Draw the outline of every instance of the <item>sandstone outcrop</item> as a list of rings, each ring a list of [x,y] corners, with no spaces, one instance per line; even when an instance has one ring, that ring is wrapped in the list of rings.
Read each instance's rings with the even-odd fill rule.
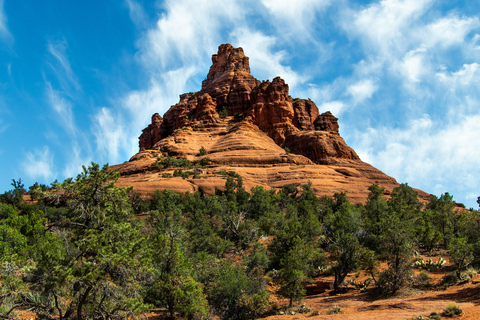
[[[161,125],[163,122],[163,118],[156,112],[152,117],[151,122],[152,123],[142,130],[142,134],[139,138],[139,145],[140,151],[146,150],[151,148],[155,143],[161,139],[161,135],[160,131]]]
[[[337,119],[330,111],[328,111],[324,113],[315,118],[313,124],[317,131],[318,130],[325,131],[330,131],[334,132],[339,133],[338,117]]]
[[[118,184],[122,186],[132,185],[140,192],[150,196],[157,190],[171,189],[178,192],[197,191],[212,194],[216,188],[223,189],[225,182],[224,172],[233,171],[242,176],[246,189],[259,185],[268,188],[280,188],[286,184],[298,186],[309,181],[317,195],[332,195],[337,192],[344,192],[355,202],[364,202],[368,195],[368,187],[374,183],[380,184],[388,195],[399,183],[367,163],[362,162],[354,150],[347,145],[339,133],[338,119],[328,111],[321,114],[313,101],[290,97],[288,84],[278,76],[271,81],[259,81],[250,74],[249,58],[245,56],[242,48],[236,48],[224,43],[212,57],[212,65],[200,91],[181,95],[178,103],[170,108],[162,117],[156,113],[152,117],[152,123],[145,128],[139,138],[140,152],[132,157],[129,162],[111,167],[122,174]],[[172,177],[175,168],[163,168],[157,164],[167,157],[183,158],[196,163],[196,167],[185,169],[196,173],[186,177]],[[202,167],[198,163],[202,158],[204,163]]]

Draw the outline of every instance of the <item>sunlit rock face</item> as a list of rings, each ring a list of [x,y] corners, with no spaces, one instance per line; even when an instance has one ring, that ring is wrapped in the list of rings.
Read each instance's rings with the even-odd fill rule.
[[[229,44],[222,44],[212,58],[212,64],[200,91],[181,95],[178,103],[172,106],[162,117],[157,113],[152,116],[151,123],[143,130],[139,138],[139,153],[133,156],[129,162],[112,167],[122,173],[119,185],[133,185],[139,192],[152,195],[157,189],[170,189],[181,192],[192,192],[199,191],[210,194],[224,187],[225,181],[217,172],[233,170],[242,176],[247,190],[258,185],[268,188],[280,188],[286,184],[300,185],[310,181],[316,194],[330,196],[337,192],[345,192],[355,202],[363,202],[367,198],[369,186],[376,183],[385,188],[386,195],[398,185],[395,180],[368,164],[361,161],[355,151],[347,145],[339,133],[338,119],[328,111],[321,114],[314,102],[308,99],[292,98],[289,94],[289,86],[279,76],[270,81],[259,81],[250,74],[249,59],[241,48],[235,48]],[[187,159],[193,161],[208,157],[211,163],[202,169],[202,179],[188,179],[168,177],[168,172],[155,165],[159,158],[168,156]]]

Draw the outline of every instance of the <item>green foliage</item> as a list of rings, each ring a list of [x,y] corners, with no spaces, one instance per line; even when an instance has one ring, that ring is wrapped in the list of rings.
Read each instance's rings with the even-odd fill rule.
[[[159,170],[176,167],[181,167],[186,168],[188,169],[192,167],[192,162],[186,159],[182,158],[165,157],[161,157],[155,163],[155,167]]]
[[[226,319],[251,319],[264,315],[269,301],[265,281],[274,281],[292,305],[305,295],[305,282],[328,269],[334,276],[333,288],[340,290],[348,273],[363,268],[371,277],[365,287],[373,280],[382,293],[393,293],[412,283],[420,287],[430,286],[427,270],[439,269],[444,264],[420,260],[412,261],[414,250],[432,250],[446,244],[456,271],[443,284],[455,283],[466,274],[465,268],[480,264],[480,216],[476,210],[459,214],[453,208],[453,198],[448,194],[431,198],[424,210],[415,191],[403,184],[393,191],[389,200],[385,198],[383,188],[372,184],[366,205],[352,205],[344,193],[317,198],[310,182],[300,186],[286,185],[278,192],[258,186],[246,192],[241,175],[233,171],[219,171],[225,178],[225,187],[210,197],[199,192],[180,194],[169,190],[157,191],[149,200],[131,189],[116,188],[114,184],[119,174],[93,163],[75,178],[52,184],[55,189],[35,184],[28,193],[38,201],[34,204],[25,204],[18,195],[26,191],[20,179],[12,184],[15,189],[0,197],[0,317],[11,317],[18,306],[32,309],[38,317],[68,319],[133,318],[152,307],[167,309],[170,317],[193,319],[209,317],[210,312]],[[194,162],[161,156],[156,163],[157,168],[175,168],[173,175],[186,178],[193,174],[185,170],[195,165],[192,171],[195,178],[200,172],[199,167],[211,164],[207,156]],[[389,267],[378,274],[378,261],[386,261]],[[411,277],[413,266],[423,269],[417,277]],[[149,218],[143,220],[133,215],[147,212]]]
[[[474,256],[474,245],[468,242],[467,238],[461,237],[463,238],[454,238],[451,242],[449,246],[450,252],[449,250],[450,259],[455,263],[456,269],[456,274],[458,279],[461,279],[461,271],[465,269],[473,260]]]
[[[227,319],[239,319],[239,320],[256,318],[263,313],[268,303],[268,295],[263,278],[263,270],[260,268],[256,268],[247,273],[244,267],[240,265],[234,265],[227,261],[213,261],[209,259],[200,267],[199,274],[200,281],[204,283],[210,304],[221,317]]]
[[[181,169],[175,169],[173,175],[175,177],[182,177],[184,179],[188,178],[192,173],[189,171],[184,171]]]
[[[223,109],[219,112],[219,116],[223,119],[227,117],[229,115],[228,111],[229,110],[225,108],[227,107],[223,107]]]
[[[362,249],[358,237],[361,233],[361,217],[360,213],[348,200],[344,194],[334,194],[336,201],[331,213],[325,217],[325,224],[324,228],[326,236],[331,240],[329,245],[333,260],[337,261],[333,266],[335,276],[334,289],[338,291],[348,273],[352,272],[358,268],[360,264],[362,253]]]
[[[463,310],[454,303],[452,302],[447,305],[443,311],[443,316],[448,317],[452,317],[461,315],[463,312]]]
[[[443,239],[443,243],[444,247],[448,247],[450,242],[454,237],[458,236],[460,217],[454,210],[455,204],[452,196],[446,193],[439,198],[433,195],[430,196],[430,201],[427,206],[427,209],[432,209],[432,215],[430,223],[435,226],[438,231],[441,235]]]
[[[207,154],[207,150],[202,146],[199,150],[199,155],[201,156],[205,156]]]
[[[144,246],[140,226],[132,221],[132,208],[126,190],[115,187],[114,183],[120,174],[109,170],[106,164],[102,169],[94,162],[88,169],[84,167],[82,173],[78,175],[75,181],[68,179],[55,187],[61,189],[66,200],[67,211],[63,219],[54,225],[58,232],[46,234],[46,239],[39,245],[37,266],[33,271],[33,283],[32,287],[39,295],[36,308],[43,309],[48,308],[48,302],[55,300],[55,308],[49,312],[57,314],[61,318],[69,318],[75,315],[77,319],[104,317],[121,317],[129,313],[139,313],[146,309],[139,292],[141,288],[137,277],[143,273],[142,255]]]
[[[340,314],[342,311],[341,307],[337,305],[334,305],[328,312],[328,314]]]
[[[171,317],[178,313],[188,319],[197,319],[205,317],[207,313],[207,303],[202,293],[201,285],[191,276],[193,270],[184,258],[183,245],[185,234],[185,230],[181,223],[183,219],[180,209],[169,204],[162,204],[157,207],[162,211],[152,211],[149,221],[154,230],[149,236],[148,241],[150,245],[150,252],[155,253],[153,257],[153,271],[150,285],[148,291],[148,301],[159,307],[166,307],[169,311]],[[164,197],[176,199],[177,195],[170,192],[165,192]]]

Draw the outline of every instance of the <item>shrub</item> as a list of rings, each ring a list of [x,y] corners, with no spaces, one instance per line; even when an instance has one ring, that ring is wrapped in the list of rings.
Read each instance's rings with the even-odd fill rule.
[[[433,312],[429,315],[429,319],[438,320],[442,319],[441,318],[441,316],[435,312]]]
[[[334,305],[328,312],[328,314],[340,314],[342,311],[341,307],[337,305]]]
[[[202,146],[199,150],[199,155],[202,156],[206,155],[207,154],[207,150]]]
[[[225,107],[219,112],[219,116],[222,118],[226,118],[228,115],[228,111]]]
[[[415,277],[416,283],[417,285],[422,287],[426,287],[430,286],[430,279],[427,271],[423,270]]]
[[[463,310],[460,308],[454,303],[449,303],[445,309],[443,315],[447,317],[452,317],[460,315],[463,313]]]
[[[199,164],[203,167],[204,167],[210,164],[211,160],[207,157],[202,158],[199,162]]]

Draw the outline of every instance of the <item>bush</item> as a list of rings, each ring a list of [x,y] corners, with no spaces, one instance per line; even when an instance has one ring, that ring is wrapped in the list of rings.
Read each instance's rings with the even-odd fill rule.
[[[421,287],[427,287],[431,285],[430,283],[430,279],[427,271],[423,270],[415,277],[416,286],[417,285]]]
[[[334,305],[328,312],[328,314],[340,314],[342,311],[341,307],[337,305]]]
[[[454,303],[449,303],[445,309],[443,315],[447,317],[452,317],[460,315],[463,313],[463,310],[460,308]]]
[[[225,118],[228,116],[228,111],[225,107],[219,112],[219,116],[224,119]]]
[[[171,167],[178,167],[191,168],[192,166],[192,162],[186,159],[182,158],[177,159],[172,157],[167,157],[165,158],[160,158],[155,164],[155,165],[158,170],[165,169]]]
[[[199,150],[199,155],[202,156],[206,155],[207,154],[207,150],[202,146]]]
[[[210,164],[211,160],[207,157],[202,158],[199,162],[199,164],[203,167],[204,167]]]
[[[442,319],[441,318],[441,316],[435,312],[433,312],[429,315],[429,319],[438,320]]]

